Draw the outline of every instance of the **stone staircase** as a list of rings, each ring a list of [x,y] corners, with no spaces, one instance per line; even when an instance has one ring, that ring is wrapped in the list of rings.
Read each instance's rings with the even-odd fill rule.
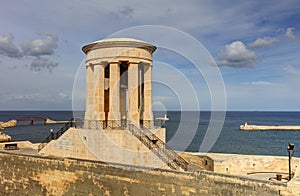
[[[179,155],[174,151],[169,148],[166,143],[162,141],[162,140],[149,130],[145,128],[140,128],[132,123],[128,123],[128,129],[130,133],[138,139],[149,149],[155,154],[172,169],[177,170],[189,171],[192,168],[189,168],[189,163],[186,161]]]

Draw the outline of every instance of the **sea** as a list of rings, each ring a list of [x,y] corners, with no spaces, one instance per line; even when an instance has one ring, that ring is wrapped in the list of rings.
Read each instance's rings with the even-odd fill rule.
[[[216,119],[211,119],[212,113],[209,111],[203,111],[199,112],[193,111],[165,111],[163,112],[154,112],[154,117],[162,117],[166,114],[170,120],[161,123],[162,126],[166,128],[166,138],[168,147],[180,151],[198,152],[203,150],[202,145],[208,145],[210,149],[205,149],[205,152],[241,154],[266,155],[284,156],[288,155],[287,147],[289,143],[294,143],[295,146],[293,154],[294,157],[300,157],[300,131],[280,131],[276,130],[260,131],[241,131],[238,127],[247,121],[248,124],[261,125],[300,125],[300,112],[250,111],[226,111],[224,122],[218,122],[223,125],[220,130],[212,125],[212,129],[208,129],[209,123]],[[44,140],[50,134],[50,130],[58,131],[63,125],[59,124],[55,125],[43,125],[43,122],[35,122],[32,126],[28,125],[29,121],[18,122],[18,126],[1,130],[12,137],[13,141],[19,141],[28,140],[34,143],[38,143]],[[83,112],[61,111],[0,111],[0,121],[8,121],[14,119],[26,117],[41,117],[53,120],[65,121],[69,120],[74,116],[77,118],[83,118]],[[214,133],[209,137],[205,137],[210,134],[207,132]]]

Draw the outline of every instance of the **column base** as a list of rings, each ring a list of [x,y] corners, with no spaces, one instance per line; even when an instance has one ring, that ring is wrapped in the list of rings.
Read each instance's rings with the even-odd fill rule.
[[[128,113],[128,120],[135,123],[137,125],[141,124],[140,123],[139,120],[140,122],[140,116],[139,112],[135,112],[133,113]]]
[[[143,120],[151,121],[155,120],[153,118],[153,112],[143,112]]]
[[[94,117],[95,120],[105,120],[105,112],[95,112]]]
[[[143,115],[143,126],[149,129],[152,129],[154,125],[153,114],[153,112],[144,112]]]
[[[121,120],[121,113],[119,112],[108,112],[108,120]]]
[[[85,112],[84,119],[87,120],[92,120],[93,119],[92,116],[92,112]]]

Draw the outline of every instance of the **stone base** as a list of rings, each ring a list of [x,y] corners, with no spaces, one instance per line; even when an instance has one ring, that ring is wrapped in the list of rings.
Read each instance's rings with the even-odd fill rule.
[[[140,116],[139,112],[128,112],[128,116],[127,114],[128,118],[128,120],[135,123],[137,125],[141,124],[140,123],[139,120],[140,122]]]
[[[149,121],[153,121],[154,120],[153,117],[153,112],[143,112],[143,120]]]
[[[95,112],[94,117],[95,120],[105,120],[105,112]]]
[[[93,119],[92,114],[92,112],[87,112],[86,110],[84,117],[84,119],[88,120],[92,120]]]
[[[121,113],[119,112],[109,112],[108,115],[108,120],[121,120]]]

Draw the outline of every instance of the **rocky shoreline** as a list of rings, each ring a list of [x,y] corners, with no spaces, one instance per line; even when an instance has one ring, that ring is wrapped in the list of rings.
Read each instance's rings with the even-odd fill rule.
[[[12,140],[11,136],[8,135],[2,132],[0,132],[0,142],[8,142],[12,141]]]
[[[11,121],[4,122],[0,121],[0,130],[4,130],[5,128],[14,127],[17,125],[17,121],[15,120],[9,120]],[[11,136],[8,135],[2,132],[0,132],[0,142],[8,142],[12,141],[12,140]]]
[[[9,120],[11,121],[4,122],[0,121],[0,130],[4,130],[5,128],[14,127],[17,125],[17,121],[15,120]]]

